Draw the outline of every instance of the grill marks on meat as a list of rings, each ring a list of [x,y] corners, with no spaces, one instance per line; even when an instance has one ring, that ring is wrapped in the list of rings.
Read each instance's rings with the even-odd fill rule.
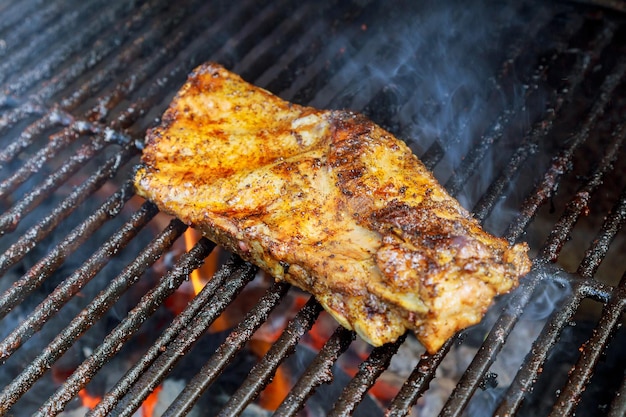
[[[135,177],[138,193],[154,202],[164,211],[177,216],[210,238],[271,273],[276,279],[285,280],[309,292],[344,326],[353,329],[373,346],[392,341],[411,328],[430,353],[435,351],[458,330],[479,322],[496,295],[510,291],[530,268],[526,244],[509,246],[505,240],[487,234],[463,207],[448,195],[405,144],[363,116],[345,111],[324,111],[289,103],[248,83],[218,65],[209,63],[196,68],[164,114],[162,125],[148,132],[142,162]]]

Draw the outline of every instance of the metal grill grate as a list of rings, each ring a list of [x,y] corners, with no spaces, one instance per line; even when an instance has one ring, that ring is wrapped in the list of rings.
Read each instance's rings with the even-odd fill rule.
[[[145,129],[153,125],[187,75],[199,63],[212,59],[288,100],[324,108],[346,107],[362,112],[407,141],[452,194],[461,200],[488,229],[512,242],[527,240],[533,249],[534,269],[517,290],[503,299],[478,331],[484,339],[471,343],[472,329],[459,334],[434,355],[421,354],[378,415],[400,416],[423,411],[445,362],[467,347],[472,356],[435,412],[445,416],[474,415],[481,393],[493,393],[494,401],[481,410],[498,415],[569,415],[591,409],[596,414],[614,416],[626,414],[624,360],[608,364],[620,375],[612,386],[596,374],[624,342],[622,326],[626,287],[626,266],[620,254],[626,246],[626,169],[624,112],[626,96],[626,26],[623,16],[609,10],[571,3],[516,2],[506,5],[452,2],[398,3],[391,9],[383,2],[201,1],[86,2],[0,2],[0,205],[0,373],[0,415],[56,415],[77,406],[74,400],[84,388],[103,384],[102,399],[88,414],[132,416],[147,397],[189,357],[196,356],[194,370],[163,416],[186,415],[240,358],[255,332],[294,290],[284,283],[273,283],[222,342],[205,354],[193,348],[210,336],[207,329],[255,278],[256,268],[234,257],[227,260],[199,294],[174,318],[164,313],[166,301],[215,248],[206,238],[178,258],[175,251],[186,226],[177,220],[164,219],[155,206],[134,196],[130,175],[140,153]],[[239,415],[255,400],[323,313],[312,298],[299,310],[263,358],[255,363],[220,407],[222,416]],[[412,335],[407,335],[397,342],[369,351],[351,377],[328,402],[327,416],[372,415],[361,405]],[[275,415],[297,415],[317,389],[337,375],[337,361],[354,342],[354,333],[338,328],[299,376]],[[489,384],[496,361],[505,356],[513,334],[537,298],[547,291],[545,285],[558,286],[557,306],[514,367],[511,378],[499,391]],[[580,352],[560,370],[560,385],[543,399],[540,387],[549,378],[543,373],[563,350]],[[592,323],[581,344],[568,345],[563,335],[582,321]],[[148,339],[120,376],[110,369],[142,339]],[[465,72],[469,78],[451,91],[449,82]],[[71,367],[61,380],[52,374],[69,362]],[[99,382],[102,374],[115,374],[113,381]],[[594,386],[604,394],[594,399]]]

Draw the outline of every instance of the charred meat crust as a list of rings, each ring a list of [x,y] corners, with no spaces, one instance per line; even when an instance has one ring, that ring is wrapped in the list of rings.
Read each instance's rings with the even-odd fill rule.
[[[277,279],[283,279],[313,294],[338,321],[376,346],[392,341],[411,328],[430,353],[436,351],[454,332],[478,322],[496,295],[512,290],[530,267],[525,244],[510,246],[506,241],[486,233],[464,208],[448,195],[405,144],[363,116],[347,111],[324,111],[289,103],[262,89],[253,86],[218,65],[209,63],[195,70],[173,100],[160,125],[148,132],[147,143],[135,180],[139,194],[155,202],[164,211],[199,229],[208,237],[271,273]]]

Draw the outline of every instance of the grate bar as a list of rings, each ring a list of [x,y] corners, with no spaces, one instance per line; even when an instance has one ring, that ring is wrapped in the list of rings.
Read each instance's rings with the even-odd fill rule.
[[[114,90],[107,95],[98,99],[96,104],[87,114],[88,119],[104,120],[113,108],[124,99],[137,90],[180,51],[194,34],[198,24],[206,20],[205,16],[201,13],[196,13],[190,16],[183,15],[183,9],[173,14],[166,22],[158,21],[153,25],[153,29],[158,27],[159,31],[151,30],[144,36],[138,38],[128,49],[121,52],[113,61],[112,67],[100,71],[96,76],[91,78],[70,97],[61,101],[63,105],[73,108],[86,99],[96,90],[112,78],[111,71],[119,71],[132,62],[135,67],[131,75],[117,84]],[[145,44],[155,41],[154,37],[162,36],[167,35],[168,40],[162,47],[150,54],[146,60],[140,64],[135,62],[137,54],[145,54]],[[134,121],[144,113],[140,113],[130,120]],[[168,83],[159,87],[164,91]]]
[[[38,13],[33,13],[33,9],[37,10],[41,13],[47,9],[37,8],[42,6],[42,4],[49,3],[41,0],[36,0],[29,3],[28,1],[14,2],[6,2],[1,7],[0,13],[1,11],[3,18],[0,22],[0,33],[9,30],[15,30],[15,26],[20,24],[28,16],[33,16],[34,20],[40,18]]]
[[[74,189],[51,213],[30,229],[23,235],[4,253],[0,257],[0,274],[4,273],[13,265],[24,257],[35,245],[46,237],[62,220],[67,218],[81,202],[85,201],[89,196],[115,174],[122,164],[126,162],[132,155],[134,151],[132,147],[125,147],[127,148],[111,158],[104,164],[93,174],[79,186]]]
[[[60,71],[56,70],[47,75],[52,75],[48,82],[36,89],[36,93],[30,96],[29,100],[42,103],[49,99],[56,93],[67,87],[73,81],[83,75],[90,69],[97,65],[112,52],[126,41],[135,26],[155,15],[160,10],[149,3],[145,3],[129,19],[125,20],[115,19],[115,23],[106,35],[99,38],[91,45],[89,53],[80,54],[76,60]],[[19,96],[32,89],[35,83],[20,79],[8,87],[4,93]],[[168,28],[169,21],[159,20],[159,24],[163,25],[164,29]],[[145,44],[148,39],[144,40],[142,36],[137,35],[140,44]],[[112,79],[115,73],[109,65],[109,78]],[[114,60],[119,66],[119,60]],[[42,77],[44,81],[49,79]],[[166,6],[161,4],[161,8]]]
[[[626,223],[626,189],[624,189],[621,194],[618,200],[607,217],[601,229],[593,240],[591,245],[587,250],[583,259],[578,269],[578,273],[585,278],[592,278],[603,259],[608,251],[611,242],[619,231]]]
[[[269,350],[262,360],[253,367],[245,381],[240,385],[238,389],[229,400],[223,409],[219,413],[218,417],[227,417],[240,414],[251,401],[260,393],[264,386],[268,384],[273,375],[280,364],[288,355],[292,353],[296,345],[302,336],[311,329],[314,322],[322,310],[321,306],[312,296],[305,305],[289,323],[279,338]]]
[[[25,274],[0,296],[0,320],[4,317],[33,291],[37,288],[64,262],[66,258],[85,242],[89,237],[109,219],[118,215],[125,203],[134,193],[134,187],[131,181],[127,181],[100,207],[82,223],[71,231],[62,241],[49,251],[47,255],[40,260]]]
[[[204,392],[218,377],[226,366],[233,360],[236,354],[253,335],[256,330],[265,322],[272,311],[286,294],[290,286],[283,282],[274,282],[272,286],[247,315],[230,334],[201,369],[189,382],[183,390],[164,413],[162,417],[172,417],[186,415]]]
[[[532,85],[525,89],[524,96],[517,105],[503,111],[489,128],[490,130],[481,137],[478,146],[464,158],[461,166],[455,170],[456,175],[450,178],[444,186],[452,194],[458,193],[467,179],[472,175],[488,147],[501,138],[505,125],[511,121],[512,114],[517,114],[533,92],[537,90],[537,82],[549,69],[548,65],[541,63],[530,77]],[[421,158],[426,167],[431,170],[441,161],[446,153],[455,145],[459,144],[463,139],[463,133],[468,127],[470,120],[462,119],[457,129],[453,130],[454,126],[447,126],[440,136],[449,139],[444,142],[436,141],[429,147]],[[510,50],[511,56],[504,61],[504,66],[499,73],[500,81],[494,84],[494,90],[489,96],[498,97],[503,93],[501,89],[506,76],[511,76],[510,65],[521,56],[523,51],[519,43]],[[568,22],[564,29],[566,38],[570,36],[582,26],[583,22],[582,18],[576,16]],[[537,20],[528,28],[533,34],[532,39],[536,39],[541,29],[545,29],[543,20],[539,14]],[[565,45],[558,45],[564,49]],[[564,50],[557,50],[561,54]]]
[[[334,405],[328,416],[331,417],[346,417],[351,415],[359,404],[363,399],[366,393],[374,384],[380,375],[388,368],[393,356],[396,354],[400,346],[406,340],[407,332],[395,342],[386,344],[382,346],[374,348],[366,360],[361,363],[357,372],[344,389]]]
[[[31,145],[35,139],[41,137],[44,131],[58,125],[68,127],[71,123],[73,118],[66,113],[53,109],[36,121],[25,128],[16,140],[14,140],[7,144],[5,148],[0,151],[0,161],[5,163],[14,160],[21,151]],[[50,141],[59,141],[63,135],[55,135]],[[1,164],[0,170],[5,169],[8,165]],[[0,191],[0,196],[7,195],[6,191]]]
[[[84,145],[52,175],[46,178],[39,187],[35,187],[15,205],[12,210],[0,216],[0,233],[14,230],[21,218],[45,198],[49,197],[50,192],[56,189],[90,160],[99,151],[103,149],[106,144],[105,138],[98,135],[95,139]],[[12,175],[0,184],[0,197],[5,197],[14,191],[21,184],[27,180],[35,173],[40,171],[46,162],[57,156],[59,151],[78,139],[79,135],[75,130],[66,128],[61,132],[53,136],[48,145],[40,150]]]
[[[570,369],[568,382],[565,387],[561,390],[560,394],[550,415],[552,417],[569,416],[573,414],[582,394],[590,379],[596,366],[602,355],[603,351],[602,347],[606,346],[609,342],[612,334],[620,324],[623,309],[625,304],[626,296],[626,274],[622,278],[618,288],[612,293],[612,297],[604,308],[599,322],[592,336],[583,346],[580,357],[575,365]]]
[[[524,398],[524,393],[528,391],[538,376],[543,365],[550,351],[563,329],[572,319],[582,299],[591,296],[595,298],[605,298],[601,301],[606,302],[610,295],[610,290],[597,282],[574,281],[572,291],[565,299],[546,324],[539,336],[533,343],[531,350],[532,354],[528,356],[509,387],[501,403],[494,413],[494,416],[501,416],[510,415],[518,411]]]
[[[2,34],[3,46],[0,56],[5,56],[8,51],[18,50],[19,48],[24,47],[24,40],[31,38],[43,27],[50,27],[54,22],[58,21],[64,10],[59,7],[53,2],[39,2],[42,4],[36,5],[29,5],[25,8],[21,10],[17,10],[12,13],[2,10],[3,19],[0,28],[0,32],[6,32]],[[20,2],[21,5],[28,2]],[[70,7],[76,7],[75,4]]]
[[[462,411],[471,397],[470,393],[474,392],[480,380],[477,376],[484,374],[495,359],[496,354],[500,351],[506,338],[513,328],[522,310],[528,303],[539,280],[536,275],[531,272],[521,283],[511,303],[516,314],[506,313],[500,316],[482,345],[480,353],[475,357],[472,363],[462,378],[463,383],[459,383],[449,401],[443,408],[441,415],[456,415]],[[585,123],[586,128],[581,130],[587,133],[583,136],[578,138],[579,143],[585,139],[592,125],[610,101],[611,93],[617,86],[626,69],[626,60],[621,60],[617,68],[605,81],[603,85],[602,103],[594,105]],[[451,344],[447,342],[439,353],[431,356],[427,355],[419,362],[416,368],[421,367],[426,375],[416,379],[422,384],[429,382],[434,376],[434,371],[447,352]],[[426,388],[421,385],[415,386],[415,396],[406,394],[405,390],[410,390],[409,386],[414,384],[411,380],[412,374],[403,387],[397,397],[398,402],[394,401],[390,409],[398,412],[407,408],[398,408],[399,405],[406,406],[404,398],[417,399]],[[507,238],[511,243],[515,242],[525,228],[527,224],[520,228],[516,228],[516,221],[509,226]],[[529,220],[547,198],[535,204],[525,204]],[[557,179],[553,178],[553,182],[548,182],[547,178],[552,178],[552,173],[549,169],[544,180],[555,187]],[[529,202],[537,197],[537,191],[529,197]],[[535,271],[544,260],[532,266]],[[571,146],[578,146],[575,142]],[[574,150],[570,148],[570,155]]]
[[[340,325],[325,344],[301,377],[275,412],[275,416],[295,416],[302,407],[307,399],[315,390],[320,384],[332,382],[333,376],[332,371],[332,367],[338,358],[349,346],[355,338],[356,334]]]
[[[118,402],[130,389],[172,341],[183,329],[193,327],[189,324],[196,315],[210,302],[211,298],[226,281],[236,274],[244,276],[248,265],[237,261],[232,260],[222,266],[203,289],[173,321],[168,328],[140,359],[126,373],[102,399],[100,403],[87,415],[91,417],[103,416],[109,413]]]
[[[142,116],[162,100],[169,90],[165,88],[180,79],[184,79],[190,68],[194,67],[207,58],[203,56],[195,54],[186,59],[181,59],[179,64],[161,77],[135,102],[111,122],[112,129],[116,130],[128,128]],[[180,46],[189,40],[175,37],[161,50],[165,53],[159,60],[151,61],[146,66],[151,70],[159,70],[166,63],[165,59],[174,57],[169,55],[179,52]],[[258,22],[259,18],[247,22],[247,23],[235,37],[230,40],[237,43],[241,37],[254,37],[254,31],[260,23],[268,25],[272,23],[266,21]],[[215,25],[208,28],[205,32],[195,38],[203,41],[201,50],[210,55],[211,51],[204,39],[210,39],[219,33],[221,26]],[[224,57],[224,48],[218,50],[213,59]],[[267,7],[264,11],[268,13],[272,11],[272,7]],[[258,17],[268,18],[263,12]]]
[[[517,316],[522,312],[521,308],[516,314],[505,320],[509,323],[504,327],[500,327],[500,318],[494,328],[495,334],[492,330],[455,388],[440,415],[445,416],[458,416],[468,403],[481,381],[480,377],[487,372],[508,335],[517,321]],[[554,344],[563,327],[573,315],[581,299],[570,294],[565,305],[552,319],[551,325],[543,328],[551,330],[537,338],[537,345],[533,347],[534,354],[526,369],[530,376],[522,376],[521,380],[525,382],[531,381],[544,361],[548,351]],[[611,163],[617,157],[617,153],[626,133],[624,130],[620,130],[620,134],[616,135],[603,160],[603,165],[598,168],[585,188],[586,196],[601,184],[604,173],[612,168]],[[560,247],[558,242],[563,242],[566,238],[582,211],[582,206],[572,212],[565,212],[557,224],[563,225],[560,229],[552,229],[557,232],[551,234],[544,248]],[[551,254],[545,250],[537,260],[542,264],[550,260]],[[570,202],[569,207],[577,207],[578,195]],[[512,395],[521,395],[526,391],[515,388]],[[511,404],[517,404],[518,399],[511,399]],[[505,331],[506,336],[502,338],[501,331]],[[532,284],[531,293],[537,284]],[[490,340],[493,333],[495,340]],[[532,278],[533,282],[538,281]]]
[[[90,54],[84,54],[75,62],[37,90],[36,94],[29,97],[18,109],[14,109],[11,114],[0,118],[0,129],[10,126],[20,119],[33,113],[33,110],[27,110],[34,103],[42,103],[49,99],[97,64],[109,53],[123,42],[132,26],[136,25],[138,21],[148,18],[158,10],[146,4],[128,21],[119,24],[113,35],[107,37],[104,43],[99,41],[90,48],[94,51]],[[119,56],[113,57],[107,63],[106,67],[100,70],[74,91],[70,96],[60,100],[61,106],[70,111],[87,99],[93,97],[97,91],[109,82],[114,80],[115,75],[132,63],[136,65],[135,61],[138,55],[145,51],[143,47],[151,41],[153,36],[157,36],[160,32],[151,30],[148,35],[138,37],[127,50],[122,50]],[[145,74],[136,69],[132,76],[120,83],[129,91],[138,88]],[[164,31],[168,29],[175,19],[169,18],[165,20],[160,20],[153,26]],[[149,56],[149,60],[154,60],[168,48],[164,48]],[[99,119],[98,114],[88,115],[91,120]],[[14,87],[14,94],[22,92]],[[155,70],[160,66],[152,65]],[[107,99],[100,99],[102,103]],[[100,107],[101,111],[106,109]],[[121,33],[123,37],[118,37]]]
[[[123,272],[110,282],[108,286],[90,302],[80,314],[74,318],[68,326],[50,343],[44,349],[10,384],[5,387],[0,395],[0,416],[9,410],[56,361],[71,347],[73,343],[111,308],[124,292],[137,282],[141,276],[173,243],[185,231],[186,226],[178,220],[173,220],[168,227],[157,236],[150,243]]]
[[[439,351],[432,355],[427,353],[423,354],[420,360],[407,379],[396,396],[392,401],[386,413],[386,417],[402,417],[406,416],[419,397],[427,390],[430,382],[435,376],[435,371],[441,363],[451,347],[454,343],[456,338],[454,337],[447,340],[442,346]]]
[[[601,161],[597,169],[591,174],[589,182],[577,192],[573,199],[568,204],[564,213],[559,220],[552,228],[550,236],[548,240],[549,243],[542,248],[540,256],[545,259],[554,263],[557,259],[559,253],[569,236],[570,232],[583,211],[587,208],[591,200],[592,195],[595,191],[603,182],[604,175],[610,170],[614,169],[613,164],[617,158],[620,150],[626,137],[626,125],[620,125],[614,134],[612,142],[608,146],[606,152]],[[586,271],[582,275],[589,278],[593,275]],[[603,251],[602,256],[606,255]]]
[[[0,363],[2,364],[24,343],[36,332],[41,329],[47,320],[58,312],[61,307],[77,293],[108,263],[109,259],[125,247],[152,218],[158,212],[153,204],[145,204],[131,218],[77,270],[56,287],[52,293],[36,307],[34,311],[13,330],[5,339],[0,342]]]
[[[222,278],[212,285],[213,280],[209,281],[200,293],[194,298],[190,304],[189,312],[185,311],[181,314],[181,324],[177,326],[179,333],[177,337],[167,345],[159,340],[154,344],[161,346],[161,354],[154,362],[141,376],[117,405],[114,414],[123,417],[130,417],[137,410],[152,391],[164,380],[168,373],[176,364],[193,346],[215,320],[251,280],[255,277],[256,268],[251,264],[239,260],[232,262],[235,271],[230,273],[224,273]],[[173,332],[175,327],[170,326]]]
[[[516,150],[508,163],[499,176],[489,186],[487,190],[472,210],[474,217],[483,220],[488,216],[502,194],[522,167],[530,155],[534,153],[537,145],[541,139],[546,137],[552,128],[554,123],[561,114],[564,105],[571,103],[577,88],[582,82],[593,61],[591,59],[581,58],[577,62],[571,72],[565,78],[570,81],[556,93],[551,106],[552,110],[548,112],[542,120],[536,123],[523,140],[521,146]],[[591,51],[602,51],[608,46],[614,34],[616,26],[613,22],[609,22],[591,43]]]
[[[308,27],[316,26],[320,19],[319,11],[321,4],[314,4],[304,3],[299,7],[290,13],[290,19],[280,19],[278,25],[268,34],[251,47],[247,54],[239,59],[233,67],[232,71],[238,74],[244,79],[254,79],[265,70],[264,66],[277,61],[284,55],[285,49],[289,46],[289,42],[280,42],[279,39],[287,39],[296,37],[294,32],[301,28],[302,23],[304,16],[309,17],[307,24]],[[314,16],[315,20],[310,18]],[[322,7],[330,7],[326,5]]]
[[[536,267],[525,279],[516,292],[521,293],[514,301],[510,303],[511,307],[501,314],[482,344],[477,353],[459,381],[439,415],[444,416],[459,416],[467,405],[473,394],[494,361],[514,327],[523,309],[531,299],[533,291],[540,280]],[[534,276],[528,276],[534,272]]]
[[[183,254],[173,269],[161,278],[158,284],[142,297],[140,301],[122,321],[104,340],[84,362],[80,365],[57,391],[45,402],[34,416],[41,417],[54,416],[61,412],[64,408],[91,379],[106,362],[121,350],[123,345],[139,328],[145,320],[161,306],[165,299],[175,291],[189,275],[190,271],[199,267],[215,246],[206,239],[202,239],[188,252]]]
[[[536,212],[551,196],[558,186],[561,176],[570,169],[570,162],[574,152],[580,145],[586,141],[592,128],[610,103],[612,99],[614,91],[621,82],[626,74],[626,58],[621,58],[612,73],[608,76],[600,87],[598,97],[580,128],[567,142],[570,145],[554,158],[550,167],[542,180],[528,199],[523,203],[520,213],[505,233],[507,239],[511,244],[519,238]]]
[[[2,89],[26,88],[35,84],[39,81],[50,77],[64,61],[93,41],[95,37],[113,25],[118,18],[129,13],[132,8],[132,3],[122,2],[117,4],[118,10],[108,2],[99,3],[95,2],[80,2],[79,6],[73,7],[71,11],[66,11],[62,14],[62,18],[30,40],[27,48],[18,48],[16,53],[4,59],[0,67],[0,83],[6,82],[11,74],[15,74],[14,68],[27,68],[35,57],[46,57],[42,60],[37,60],[33,69],[19,72],[19,79]],[[50,47],[55,43],[60,43],[60,47]],[[76,33],[76,28],[82,29],[82,33]],[[89,19],[96,15],[98,19]]]

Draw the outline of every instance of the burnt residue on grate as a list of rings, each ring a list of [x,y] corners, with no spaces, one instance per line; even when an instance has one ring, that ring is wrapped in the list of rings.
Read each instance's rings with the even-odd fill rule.
[[[154,415],[193,415],[201,410],[216,415],[393,415],[624,415],[624,361],[619,354],[626,340],[621,326],[626,299],[625,265],[620,254],[626,249],[625,108],[626,91],[626,23],[618,2],[439,2],[354,2],[183,1],[92,2],[34,0],[0,4],[0,382],[0,415],[133,415],[146,401],[155,403]],[[153,126],[192,68],[207,60],[216,61],[288,100],[325,108],[348,108],[362,112],[406,141],[450,192],[464,204],[487,229],[513,242],[528,240],[534,260],[533,269],[516,291],[502,298],[479,325],[460,333],[434,355],[424,354],[412,335],[373,350],[344,328],[335,329],[319,304],[284,283],[276,283],[236,257],[226,259],[206,238],[191,247],[182,241],[188,227],[135,196],[131,180],[147,128]],[[189,277],[205,261],[218,269],[198,294],[188,295]],[[98,398],[96,406],[80,398]],[[278,393],[279,380],[288,381]]]

